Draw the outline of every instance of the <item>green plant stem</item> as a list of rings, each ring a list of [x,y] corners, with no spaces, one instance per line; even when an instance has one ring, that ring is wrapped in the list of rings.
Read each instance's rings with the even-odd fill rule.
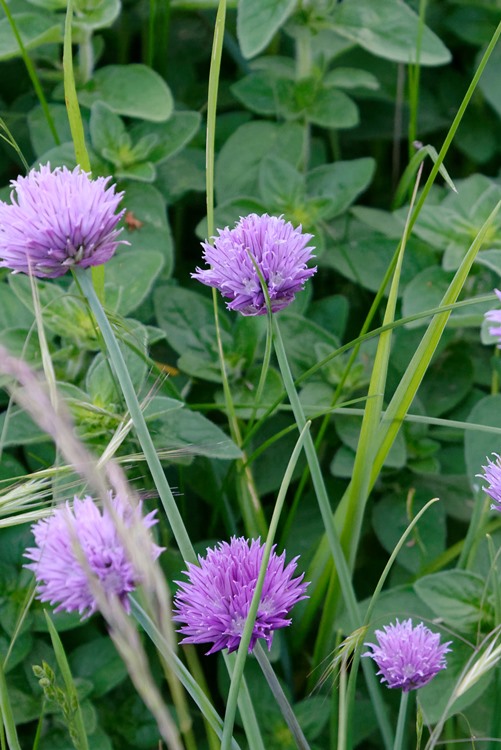
[[[409,699],[409,692],[402,691],[396,731],[395,735],[394,750],[402,750],[403,746],[403,741],[405,733],[405,728],[407,715],[407,711]]]
[[[7,739],[9,750],[22,750],[18,739],[16,727],[9,698],[8,689],[5,677],[3,665],[0,659],[0,710],[4,728]]]
[[[99,327],[107,348],[112,367],[118,380],[138,438],[153,479],[171,527],[173,534],[182,556],[185,561],[197,564],[197,559],[183,521],[178,509],[146,424],[139,402],[121,351],[111,326],[94,289],[89,276],[85,270],[77,269],[73,272],[77,282],[86,299]]]
[[[249,750],[266,750],[260,733],[251,697],[244,678],[242,678],[238,699],[238,705],[242,721],[249,745]],[[231,681],[236,659],[235,654],[224,653],[223,655],[226,667]]]
[[[422,517],[432,505],[438,502],[438,498],[433,498],[419,511],[403,533],[392,552],[376,586],[368,606],[360,632],[363,638],[372,618],[373,611],[384,585],[396,559],[410,534]],[[353,746],[353,714],[355,706],[355,699],[357,676],[360,659],[360,649],[358,646],[354,653],[350,673],[347,702],[349,718],[348,722],[349,738],[348,748]]]
[[[76,161],[82,170],[90,174],[91,170],[90,158],[86,146],[83,125],[76,88],[73,63],[72,40],[73,0],[68,0],[65,24],[63,50],[64,93],[67,112],[74,148]],[[104,288],[105,280],[105,265],[91,267],[91,271],[94,288],[100,301],[104,304],[105,294]]]
[[[208,236],[211,243],[214,233],[214,172],[217,101],[226,12],[226,0],[220,0],[216,18],[209,76],[207,115],[206,154],[206,195]],[[244,452],[241,460],[237,462],[239,492],[238,498],[247,534],[251,536],[267,535],[267,525],[251,470]],[[242,437],[235,410],[227,373],[219,319],[218,299],[217,292],[212,290],[216,337],[227,416],[232,438],[240,448],[243,443]]]
[[[78,740],[78,746],[79,750],[88,750],[89,746],[82,713],[74,681],[66,655],[64,648],[58,633],[50,617],[45,610],[45,618],[58,666],[64,681],[67,696],[70,706],[72,706],[72,720],[75,733]]]
[[[8,3],[4,0],[0,0],[0,3],[3,10],[18,44],[21,55],[32,84],[45,116],[49,128],[54,139],[55,145],[60,145],[61,142],[59,137],[46,99],[35,68],[25,47],[18,29],[15,20],[10,11]]]
[[[282,714],[293,736],[299,750],[309,750],[309,745],[280,684],[270,664],[268,657],[259,641],[258,641],[254,649],[254,654],[273,694],[282,712]]]
[[[409,159],[412,159],[414,149],[413,145],[417,136],[417,124],[419,104],[420,70],[420,58],[423,32],[425,27],[425,20],[427,0],[420,0],[419,7],[419,13],[418,32],[416,42],[416,59],[414,63],[409,66],[409,120],[408,137]]]
[[[311,434],[307,433],[305,439],[305,451],[322,518],[326,531],[332,557],[338,570],[344,599],[352,623],[356,628],[359,617],[358,606],[351,582],[351,578],[345,557],[333,521],[329,500]],[[299,431],[303,430],[306,424],[306,418],[294,384],[276,314],[273,318],[273,330],[275,351],[284,384],[294,415]]]
[[[133,595],[129,599],[131,606],[131,613],[165,660],[194,701],[217,735],[221,736],[223,722],[204,691],[172,649],[171,645]],[[238,745],[234,739],[231,746],[232,750],[240,750]]]
[[[485,525],[487,517],[486,511],[488,508],[488,501],[484,492],[478,493],[473,506],[473,511],[464,542],[457,564],[457,568],[462,569],[470,569],[474,561],[475,552],[481,537],[483,537],[485,532]],[[481,497],[477,496],[481,494]]]
[[[309,433],[310,422],[306,422],[302,430],[288,463],[278,494],[268,532],[257,581],[242,634],[236,658],[228,697],[225,716],[221,750],[229,750],[233,729],[238,697],[246,659],[251,641],[265,578],[273,546],[274,538],[290,482],[305,439]],[[295,717],[291,719],[292,710],[287,704],[285,718],[288,723],[291,721],[296,731],[300,733]],[[284,695],[279,704],[283,710],[285,697]]]
[[[187,663],[194,680],[209,700],[210,694],[197,652],[193,645],[185,644],[183,648]],[[203,717],[207,739],[210,750],[220,750],[220,742],[218,736],[204,714]]]
[[[80,83],[83,84],[87,83],[92,77],[94,69],[94,53],[92,37],[93,38],[92,29],[82,28],[80,32],[81,34],[81,39],[79,43],[79,63]]]

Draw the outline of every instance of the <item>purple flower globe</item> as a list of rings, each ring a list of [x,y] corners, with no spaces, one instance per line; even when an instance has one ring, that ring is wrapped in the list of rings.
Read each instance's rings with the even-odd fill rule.
[[[65,274],[73,266],[84,268],[102,264],[109,260],[122,240],[117,239],[122,230],[116,228],[124,212],[116,213],[123,193],[115,193],[115,185],[107,187],[110,177],[99,177],[94,180],[77,166],[72,172],[65,167],[58,167],[52,170],[48,164],[32,170],[26,177],[19,177],[12,182],[11,204],[0,201],[0,267],[6,267],[16,273],[21,272],[39,277],[55,278]]]
[[[432,632],[422,622],[413,628],[411,618],[400,623],[397,619],[395,624],[384,626],[384,630],[374,631],[379,644],[367,643],[363,644],[373,649],[361,655],[373,658],[379,668],[378,675],[382,675],[381,682],[386,682],[388,688],[399,688],[406,692],[422,687],[432,680],[438,672],[446,668],[445,654],[451,651],[449,647],[451,641],[440,645],[440,634]]]
[[[489,327],[488,331],[491,336],[498,338],[498,347],[501,348],[501,309],[494,309],[486,312],[484,317],[495,325]],[[501,303],[501,291],[494,289],[495,293],[500,301]]]
[[[302,233],[301,225],[296,229],[281,217],[251,214],[237,222],[234,229],[218,229],[219,236],[214,238],[214,245],[202,242],[204,260],[211,267],[202,271],[199,267],[191,276],[206,285],[217,288],[223,296],[231,300],[227,305],[229,309],[238,311],[246,316],[263,315],[267,313],[266,300],[255,264],[259,269],[268,290],[272,312],[276,312],[288,306],[295,299],[295,294],[303,288],[305,281],[316,272],[316,268],[308,268],[307,263],[312,257],[313,248],[307,245],[314,235]]]
[[[239,645],[254,592],[265,547],[260,541],[233,537],[229,543],[221,542],[213,549],[208,549],[205,559],[199,556],[199,566],[188,562],[188,582],[176,582],[180,587],[174,598],[175,609],[173,620],[183,624],[179,631],[184,637],[182,644],[213,643],[207,654],[211,654],[225,648],[230,652],[235,651]],[[285,551],[278,557],[273,548],[266,573],[260,602],[249,648],[250,653],[258,638],[263,638],[271,649],[274,630],[288,626],[292,622],[287,616],[291,608],[299,601],[306,598],[305,592],[308,584],[302,582],[303,576],[293,578],[298,558],[294,559],[285,567]]]
[[[135,570],[128,557],[111,515],[105,507],[102,511],[88,495],[82,500],[75,497],[73,503],[68,503],[55,509],[52,515],[37,522],[32,528],[36,546],[26,550],[25,557],[33,562],[24,566],[33,571],[36,579],[39,599],[52,605],[57,604],[55,611],[79,612],[85,618],[97,611],[98,605],[89,583],[89,572],[98,579],[106,595],[118,597],[126,610],[130,610],[127,595],[135,589],[139,581]],[[142,518],[139,506],[135,510],[119,498],[110,495],[110,500],[118,517],[122,519],[126,527],[130,527],[135,518],[139,518],[147,529],[156,523],[155,510]],[[154,561],[163,550],[152,541],[145,553]],[[87,564],[82,565],[82,554]]]
[[[492,454],[496,457],[496,461],[493,461],[487,458],[487,465],[482,467],[484,470],[484,474],[476,475],[480,478],[484,479],[489,485],[488,487],[484,487],[484,491],[495,501],[491,506],[491,510],[495,510],[501,513],[501,458],[497,453]]]

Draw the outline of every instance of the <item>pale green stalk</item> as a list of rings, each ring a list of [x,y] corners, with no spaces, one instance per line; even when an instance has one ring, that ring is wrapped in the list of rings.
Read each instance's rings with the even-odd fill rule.
[[[238,706],[249,746],[249,750],[266,750],[261,735],[254,709],[253,703],[244,678],[242,678],[240,691],[238,699]],[[236,657],[234,653],[228,654],[226,651],[223,656],[227,670],[231,681]]]
[[[346,750],[347,746],[348,732],[348,720],[349,707],[347,704],[347,659],[343,656],[340,663],[339,670],[339,694],[338,717],[339,715],[337,741],[338,739],[337,750]]]
[[[187,562],[197,563],[197,559],[187,532],[156,451],[121,351],[112,328],[86,271],[81,269],[74,269],[75,278],[85,296],[103,337],[113,369],[118,380],[138,438],[175,538],[183,559]]]
[[[432,505],[440,500],[437,498],[433,498],[417,513],[400,538],[392,552],[376,586],[368,606],[360,632],[363,638],[371,621],[373,612],[378,599],[389,574],[397,557],[407,540],[410,534],[422,517]],[[353,713],[355,706],[355,697],[357,676],[360,659],[360,647],[358,646],[355,650],[351,667],[347,698],[349,717],[348,728],[349,726],[349,738],[348,747],[351,748],[353,743]]]
[[[170,668],[192,698],[204,717],[220,738],[222,734],[223,721],[214,708],[208,697],[186,667],[172,649],[171,645],[133,595],[130,599],[132,614],[158,650]],[[235,740],[232,740],[231,750],[240,750]]]
[[[45,116],[49,128],[54,139],[55,145],[60,145],[60,140],[41,85],[37,73],[29,55],[25,47],[18,29],[15,20],[10,11],[8,3],[4,0],[0,0],[1,6],[10,25],[17,42],[24,63],[32,84]]]
[[[473,505],[473,511],[464,542],[457,564],[457,568],[462,569],[471,569],[474,561],[475,552],[481,537],[483,538],[483,533],[487,517],[486,510],[488,510],[488,501],[483,492],[480,497],[477,496]]]
[[[376,437],[382,411],[391,347],[392,329],[380,335],[368,391],[368,396],[362,422],[351,481],[347,491],[346,510],[341,541],[343,548],[346,552],[349,566],[353,570],[366,505],[370,489],[370,469],[377,446]],[[383,321],[383,325],[390,325],[394,322],[402,265],[409,234],[410,220],[421,174],[422,164],[415,184],[402,239],[396,266],[391,285]]]
[[[207,115],[206,156],[206,185],[207,229],[209,242],[212,242],[215,229],[214,224],[214,175],[217,99],[226,14],[226,0],[220,0],[216,19],[209,76]],[[254,536],[267,535],[267,525],[251,471],[244,454],[241,460],[237,461],[238,498],[247,534]],[[232,439],[240,448],[243,442],[229,384],[220,329],[217,291],[213,288],[212,292],[217,346],[227,415]]]
[[[418,32],[416,42],[416,62],[409,66],[409,121],[408,136],[409,158],[412,158],[414,146],[413,145],[416,139],[417,133],[417,125],[419,102],[420,72],[420,58],[423,32],[425,27],[425,19],[427,0],[420,0],[419,7],[419,11]]]
[[[3,665],[0,659],[0,708],[3,725],[7,739],[9,750],[22,750],[19,742],[15,723],[9,698],[8,689],[5,677]]]
[[[64,93],[69,123],[74,146],[76,162],[84,172],[91,173],[91,165],[86,145],[82,119],[77,94],[74,73],[72,47],[73,0],[68,0],[65,24],[63,52]],[[93,266],[91,270],[94,287],[100,300],[104,303],[105,265]]]
[[[450,146],[483,71],[495,47],[501,33],[501,22],[497,28],[485,52],[451,126],[425,185],[419,197],[409,222],[409,232],[411,231],[439,171],[446,154]],[[439,336],[432,335],[432,347],[426,338],[433,325],[432,321],[418,351],[419,357],[423,357],[423,352],[427,354],[425,360],[418,361],[418,354],[413,359],[412,366],[417,372],[408,369],[404,377],[407,382],[401,382],[392,400],[393,411],[398,412],[401,421],[415,395],[440,338],[442,327]],[[381,427],[378,431],[380,444],[371,476],[369,491],[375,481],[394,440],[400,424],[387,427],[384,420]],[[345,527],[347,506],[349,498],[347,491],[336,509],[335,516],[336,526]],[[446,295],[441,303],[448,305],[456,301],[460,288],[454,296]],[[332,611],[335,601],[330,601],[326,610]],[[326,543],[321,543],[323,555],[325,559]],[[396,253],[390,267],[391,269],[399,256]],[[468,252],[467,259],[471,259],[468,271],[474,259]],[[399,402],[405,403],[405,409],[399,408]],[[465,259],[458,274],[465,267]],[[312,589],[312,598],[317,593]],[[449,290],[456,284],[454,280]],[[447,320],[450,313],[445,313]],[[334,600],[338,598],[335,592]],[[423,372],[422,367],[426,361]],[[437,332],[436,327],[432,329]]]
[[[50,617],[45,610],[45,618],[54,651],[59,668],[64,681],[67,698],[72,710],[71,720],[78,744],[78,750],[88,750],[89,747],[83,717],[74,682],[64,648],[58,633]]]
[[[378,439],[379,447],[375,457],[371,475],[371,486],[374,484],[407,412],[421,383],[450,316],[450,310],[439,314],[433,318],[399,384],[388,406],[384,417],[378,430]],[[501,207],[501,200],[486,220],[469,249],[442,300],[443,305],[448,306],[456,301],[465,283],[475,259],[493,222]]]
[[[285,721],[293,736],[298,750],[310,750],[310,747],[288,701],[286,696],[272,668],[267,655],[259,641],[258,641],[254,649],[254,654],[266,679],[276,701],[280,708]]]
[[[308,431],[305,440],[305,451],[320,511],[326,532],[330,552],[336,568],[352,631],[358,628],[360,618],[358,607],[351,580],[350,573],[336,529],[325,485],[312,438]],[[304,428],[306,421],[301,403],[298,396],[288,362],[276,315],[273,315],[274,346],[283,380],[293,411],[299,431]],[[369,691],[374,705],[386,748],[390,748],[392,744],[392,732],[388,722],[373,673],[364,667]]]
[[[402,691],[395,738],[394,746],[394,750],[402,750],[405,731],[405,727],[407,715],[407,710],[409,698],[409,692]]]
[[[229,750],[241,681],[257,614],[265,578],[273,546],[276,531],[292,476],[311,423],[306,421],[288,463],[278,494],[270,524],[258,577],[240,642],[235,663],[227,701],[221,750]],[[307,748],[308,746],[289,706],[284,716],[287,722],[291,722],[290,728],[294,735],[300,738],[302,743],[300,747]],[[274,696],[280,700],[279,705],[283,708],[283,695]]]

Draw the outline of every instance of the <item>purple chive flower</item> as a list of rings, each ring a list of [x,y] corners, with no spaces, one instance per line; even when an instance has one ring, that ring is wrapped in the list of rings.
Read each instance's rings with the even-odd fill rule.
[[[232,300],[227,305],[229,309],[236,310],[247,316],[262,315],[267,313],[266,301],[253,259],[259,268],[268,289],[272,311],[276,312],[288,306],[294,299],[296,293],[302,289],[306,280],[316,272],[316,268],[308,268],[306,264],[311,259],[313,247],[307,245],[314,235],[303,233],[300,226],[296,229],[282,218],[263,215],[250,214],[238,222],[234,229],[218,229],[219,236],[214,238],[214,246],[206,242],[202,243],[204,260],[211,268],[203,270],[199,268],[191,276],[209,286],[217,288],[223,296]]]
[[[97,578],[106,594],[118,596],[126,611],[130,609],[127,596],[138,585],[138,577],[128,557],[111,515],[107,509],[100,510],[92,498],[88,496],[81,500],[75,497],[73,503],[68,503],[55,509],[52,515],[37,522],[32,528],[37,546],[26,550],[25,557],[34,561],[24,566],[33,571],[37,582],[38,598],[43,602],[58,605],[55,611],[79,612],[85,618],[97,611],[98,605],[89,582],[89,573]],[[140,508],[133,509],[118,497],[113,497],[110,492],[110,500],[117,515],[129,528],[134,520],[140,519],[147,529],[156,523],[155,510],[142,518]],[[151,541],[149,549],[145,551],[154,561],[163,550]],[[87,565],[82,565],[82,555]]]
[[[378,645],[371,643],[363,644],[373,649],[361,655],[373,658],[379,668],[378,675],[382,675],[381,682],[386,682],[388,688],[400,688],[405,692],[419,688],[427,684],[440,671],[446,668],[445,653],[452,651],[449,647],[451,641],[440,645],[440,634],[432,632],[421,622],[413,629],[411,618],[400,623],[397,618],[396,623],[384,627],[384,631],[376,629],[375,634],[378,641]]]
[[[487,459],[488,463],[487,466],[482,466],[485,473],[477,475],[478,477],[483,479],[490,484],[488,487],[484,487],[484,490],[495,502],[490,506],[491,510],[495,510],[501,512],[501,458],[497,453],[493,453],[497,460],[492,462],[488,457]]]
[[[488,330],[489,334],[494,337],[498,337],[498,347],[501,348],[501,309],[495,309],[489,311],[485,313],[484,317],[489,321],[497,325],[490,326]],[[494,289],[495,292],[501,303],[501,291]]]
[[[229,543],[221,542],[213,549],[208,549],[206,558],[198,557],[200,566],[188,563],[188,582],[177,582],[180,587],[175,596],[174,620],[183,624],[179,631],[184,637],[182,644],[213,643],[207,654],[212,654],[224,648],[231,652],[238,648],[254,592],[265,547],[260,541],[233,537]],[[285,567],[285,551],[279,556],[272,549],[249,649],[252,650],[258,637],[264,639],[271,649],[274,630],[288,626],[292,622],[287,616],[290,609],[299,601],[306,598],[305,592],[308,584],[302,582],[303,576],[292,578],[298,558],[294,559]]]
[[[109,260],[122,240],[117,239],[121,231],[116,226],[125,211],[115,212],[124,193],[115,193],[115,186],[106,187],[111,177],[99,177],[93,180],[77,166],[72,172],[65,167],[58,167],[52,170],[48,164],[32,170],[26,177],[18,177],[12,183],[11,204],[0,201],[0,267],[6,267],[15,272],[30,273],[38,277],[55,278],[65,274],[70,267],[77,266],[84,268],[102,264]]]

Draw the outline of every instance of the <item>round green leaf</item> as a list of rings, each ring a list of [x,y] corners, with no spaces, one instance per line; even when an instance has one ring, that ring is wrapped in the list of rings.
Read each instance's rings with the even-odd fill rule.
[[[163,122],[169,118],[173,109],[173,99],[169,88],[163,79],[155,72],[143,64],[130,64],[128,65],[112,65],[99,69],[89,83],[79,91],[79,101],[83,106],[91,107],[94,102],[101,101],[117,114],[157,122]]]
[[[355,42],[375,55],[387,59],[407,64],[416,62],[416,52],[419,33],[419,18],[403,0],[345,0],[335,6],[335,10],[331,17],[332,21],[331,28],[339,34]],[[444,65],[451,59],[450,53],[441,41],[428,27],[423,26],[419,54],[419,64],[424,65]]]
[[[281,26],[290,15],[296,6],[296,0],[240,0],[238,5],[237,26],[237,33],[242,53],[247,59],[256,55],[266,47]]]
[[[20,13],[12,17],[26,49],[30,50],[43,44],[62,42],[62,33],[61,22],[54,16],[50,14],[30,13]],[[20,56],[19,45],[7,18],[3,18],[0,22],[0,61]]]

